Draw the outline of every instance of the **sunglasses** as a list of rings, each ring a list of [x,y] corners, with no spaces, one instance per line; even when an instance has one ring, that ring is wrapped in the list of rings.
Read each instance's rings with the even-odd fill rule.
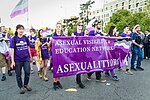
[[[83,26],[83,24],[79,24],[78,26]]]

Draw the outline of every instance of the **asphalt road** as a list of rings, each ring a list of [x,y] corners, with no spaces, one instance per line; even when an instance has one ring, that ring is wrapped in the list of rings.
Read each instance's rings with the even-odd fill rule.
[[[142,64],[142,66],[146,69],[143,71],[138,71],[134,72],[134,75],[128,75],[123,72],[118,71],[116,70],[117,75],[120,79],[120,81],[116,82],[111,79],[104,76],[102,77],[106,78],[107,82],[107,83],[111,83],[111,85],[106,85],[106,83],[102,83],[98,82],[95,81],[95,75],[92,76],[92,80],[87,82],[86,75],[82,75],[82,80],[86,87],[85,89],[80,89],[77,84],[76,86],[75,80],[75,76],[61,78],[61,82],[64,88],[65,89],[55,91],[53,90],[53,86],[52,73],[48,71],[49,75],[49,81],[47,82],[44,81],[38,77],[37,72],[33,74],[31,74],[30,85],[34,91],[30,92],[26,92],[25,94],[21,95],[19,94],[19,90],[16,83],[15,77],[15,73],[14,72],[12,77],[7,76],[7,80],[3,82],[1,80],[0,83],[0,100],[150,100],[150,60],[144,60]],[[66,92],[65,90],[69,88],[73,88],[77,89],[77,92]],[[0,78],[2,76],[1,72],[0,74]]]

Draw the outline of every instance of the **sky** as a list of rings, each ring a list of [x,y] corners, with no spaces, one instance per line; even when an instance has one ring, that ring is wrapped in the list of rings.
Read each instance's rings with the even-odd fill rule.
[[[70,16],[79,16],[80,8],[80,4],[84,3],[89,0],[29,0],[29,9],[28,13],[29,17],[29,27],[33,26],[35,28],[47,27],[54,28],[56,23],[60,20],[66,18],[70,18]],[[3,26],[10,27],[14,30],[17,24],[21,24],[27,27],[27,13],[22,15],[19,15],[11,19],[10,16],[11,12],[14,8],[16,5],[20,0],[0,0],[0,15],[1,21],[0,26],[5,25]],[[95,4],[93,6],[92,10],[96,9],[101,8],[103,4],[106,0],[95,0]]]

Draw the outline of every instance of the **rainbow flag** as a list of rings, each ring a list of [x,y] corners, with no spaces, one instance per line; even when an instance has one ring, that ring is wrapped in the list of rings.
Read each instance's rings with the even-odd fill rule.
[[[26,13],[28,10],[28,0],[20,0],[20,1],[15,7],[12,12],[11,11],[10,17],[13,18],[18,15]]]

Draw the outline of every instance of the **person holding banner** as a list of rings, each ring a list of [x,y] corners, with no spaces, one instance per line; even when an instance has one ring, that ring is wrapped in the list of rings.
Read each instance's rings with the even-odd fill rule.
[[[126,24],[123,28],[124,32],[121,34],[119,35],[122,37],[129,37],[130,39],[130,34],[127,32],[129,32],[129,28]],[[132,75],[134,74],[130,71],[130,70],[128,66],[126,66],[126,70],[125,70],[127,74]],[[120,66],[119,69],[120,71],[124,71]],[[127,59],[131,58],[129,57],[130,53],[127,58]]]
[[[117,30],[116,26],[111,26],[108,33],[108,37],[114,37],[118,36]],[[119,81],[120,80],[116,74],[115,75],[115,70],[113,68],[111,71],[110,69],[111,75],[114,81]],[[106,76],[110,76],[109,71],[106,71],[105,74]]]
[[[40,66],[38,62],[37,61],[37,54],[35,48],[35,43],[37,39],[37,37],[35,33],[35,29],[31,28],[33,29],[30,29],[30,36],[28,37],[30,42],[30,46],[31,54],[33,58],[34,62],[30,62],[31,69],[31,73],[33,73],[33,66],[35,62],[36,65],[39,73],[40,69]]]
[[[66,26],[63,31],[63,33],[67,38],[68,34],[68,28]]]
[[[84,32],[81,30],[83,30],[83,26],[84,26],[82,22],[78,22],[77,25],[77,31],[76,31],[71,35],[74,36],[84,36]],[[85,87],[82,82],[81,79],[81,74],[77,74],[79,75],[76,75],[76,81],[80,88],[84,88]]]
[[[131,70],[137,71],[137,69],[142,71],[145,70],[141,67],[141,63],[143,58],[142,47],[143,49],[141,34],[141,29],[139,25],[136,25],[135,27],[135,31],[132,36],[132,45],[131,49],[132,51],[131,66]],[[137,55],[138,57],[136,68],[135,67],[134,62],[135,64],[136,59]]]
[[[63,34],[62,28],[62,24],[61,23],[57,23],[56,25],[55,34],[54,32],[53,37],[61,36],[65,36]],[[53,86],[54,90],[59,89],[57,88],[63,89],[63,87],[60,82],[60,77],[56,77],[55,79],[54,77],[54,81]],[[52,44],[52,39],[51,42]]]
[[[38,38],[35,45],[36,45],[36,48],[38,56],[37,55],[38,59],[38,63],[41,65],[40,68],[39,77],[42,78],[43,77],[45,81],[48,81],[48,75],[47,74],[48,66],[47,66],[49,58],[49,52],[50,46],[48,38],[44,37],[43,38],[43,34],[41,28],[38,32]],[[43,75],[43,69],[44,71],[44,78]]]
[[[11,52],[11,58],[12,62],[11,64],[11,68],[14,68],[15,66],[16,77],[16,81],[17,79],[18,86],[20,89],[20,94],[24,94],[25,93],[25,89],[24,88],[28,89],[27,90],[27,91],[31,91],[33,90],[29,87],[28,82],[29,84],[30,74],[30,61],[32,61],[32,58],[30,50],[30,46],[29,41],[27,37],[23,35],[24,31],[24,26],[19,24],[19,25],[16,26],[16,30],[15,35],[11,40],[10,44]],[[23,85],[21,75],[22,71],[22,67],[23,67],[25,76],[24,79],[24,83]]]
[[[89,36],[103,36],[102,32],[98,31],[101,29],[101,22],[97,20],[95,20],[92,25],[94,28],[94,30],[90,31],[88,35]],[[106,80],[102,79],[101,76],[101,72],[99,71],[100,72],[95,72],[96,76],[96,81],[106,82]],[[92,78],[91,77],[93,73],[93,72],[86,74],[88,75],[87,80],[91,80]]]

